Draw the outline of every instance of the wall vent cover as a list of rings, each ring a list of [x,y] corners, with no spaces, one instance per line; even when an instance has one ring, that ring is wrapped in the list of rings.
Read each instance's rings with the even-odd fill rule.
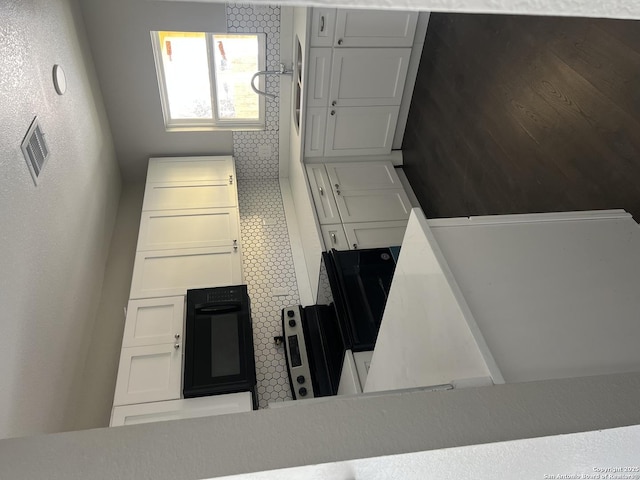
[[[44,134],[41,129],[36,116],[32,122],[22,143],[21,148],[35,184],[38,185],[38,179],[43,169],[49,154],[49,151],[46,143]]]

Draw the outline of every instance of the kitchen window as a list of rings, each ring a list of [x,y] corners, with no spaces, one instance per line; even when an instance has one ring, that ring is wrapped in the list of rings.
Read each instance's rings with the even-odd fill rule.
[[[265,34],[221,34],[196,32],[152,31],[151,35],[165,126],[168,131],[203,130],[256,130],[265,128],[265,99],[253,91],[250,85],[251,78],[256,71],[264,70],[265,56]],[[262,82],[258,88],[264,90]]]

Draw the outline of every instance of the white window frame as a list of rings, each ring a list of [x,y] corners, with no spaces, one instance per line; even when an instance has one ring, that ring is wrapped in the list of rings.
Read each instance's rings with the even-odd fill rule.
[[[262,130],[266,129],[265,99],[264,95],[259,95],[259,116],[258,120],[250,119],[223,119],[219,117],[216,98],[216,76],[213,64],[214,54],[214,35],[255,35],[258,40],[258,67],[260,71],[265,70],[266,60],[266,35],[262,33],[224,33],[203,32],[206,38],[208,68],[209,72],[211,89],[211,101],[213,118],[172,119],[170,114],[169,101],[164,71],[161,45],[158,38],[158,31],[151,31],[152,46],[165,127],[167,131],[199,131],[222,130],[237,130],[241,131]],[[264,91],[265,87],[265,75],[260,75],[257,80],[259,90]]]

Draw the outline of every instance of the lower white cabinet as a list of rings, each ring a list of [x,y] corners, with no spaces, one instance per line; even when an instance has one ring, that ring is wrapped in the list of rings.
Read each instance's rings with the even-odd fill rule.
[[[181,395],[182,363],[182,342],[122,348],[114,398],[114,406],[168,400],[179,399]]]
[[[329,225],[321,225],[321,230],[326,250],[334,249],[339,250],[346,250],[350,249],[350,245],[348,241],[342,224],[331,224]]]
[[[343,225],[347,244],[349,249],[358,249],[397,246],[401,246],[408,221],[382,221],[379,222],[346,223]]]
[[[336,192],[335,198],[341,218],[343,223],[365,222],[399,220],[408,220],[412,206],[408,197],[403,189],[395,189],[375,190],[361,190],[345,191],[343,190]]]
[[[131,405],[115,406],[112,411],[110,426],[130,425],[153,422],[236,413],[252,411],[252,396],[250,392],[237,393],[195,398],[165,401]]]
[[[167,249],[190,248],[233,245],[239,238],[239,216],[237,208],[221,208],[151,211],[142,212],[138,241],[137,251],[145,251]]]
[[[358,162],[356,163],[307,164],[306,170],[326,250],[332,249],[343,250],[396,246],[402,243],[412,205],[391,162]]]
[[[241,259],[238,245],[231,246],[136,252],[130,297],[132,299],[181,295],[185,295],[188,289],[242,284]]]

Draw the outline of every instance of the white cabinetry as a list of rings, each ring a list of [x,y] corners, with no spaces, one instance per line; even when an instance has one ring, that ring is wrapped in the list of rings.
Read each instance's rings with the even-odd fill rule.
[[[361,163],[327,164],[313,164],[307,166],[307,172],[322,233],[326,248],[347,249],[368,248],[399,245],[402,239],[411,208],[410,202],[393,167],[390,162],[363,162]]]
[[[242,280],[240,252],[234,245],[233,246],[215,247],[151,251],[136,252],[130,298],[140,298],[159,297],[177,295],[185,295],[188,289],[240,284]]]
[[[184,309],[185,296],[187,289],[241,284],[242,280],[237,194],[233,157],[179,157],[150,159],[131,288],[114,399],[114,406],[128,405],[120,417],[123,425],[125,413],[131,411],[140,418],[132,423],[181,417],[180,410],[193,403],[173,403],[164,401],[180,399],[182,392]]]
[[[161,298],[130,300],[128,305],[122,347],[133,347],[178,342],[182,339],[184,327],[184,310],[185,296],[180,296]]]
[[[174,343],[122,348],[114,398],[114,406],[175,399],[180,398],[181,392],[182,364],[182,345],[180,341]]]
[[[195,209],[142,212],[138,241],[137,251],[218,246],[228,246],[237,244],[239,230],[237,208],[213,208],[211,209]]]
[[[252,399],[251,392],[240,392],[231,394],[148,403],[132,405],[117,406],[113,408],[111,418],[110,426],[130,425],[153,422],[227,414],[234,413],[247,412],[252,410]]]
[[[306,90],[305,157],[327,157],[390,154],[407,76],[415,28],[418,16],[416,12],[397,12],[349,10],[314,9],[311,22],[311,46],[308,56],[308,80]],[[345,48],[341,47],[366,47],[362,48]]]
[[[311,46],[363,47],[391,46],[395,47],[412,46],[418,18],[418,12],[398,12],[383,10],[341,9],[314,8],[311,21]]]

